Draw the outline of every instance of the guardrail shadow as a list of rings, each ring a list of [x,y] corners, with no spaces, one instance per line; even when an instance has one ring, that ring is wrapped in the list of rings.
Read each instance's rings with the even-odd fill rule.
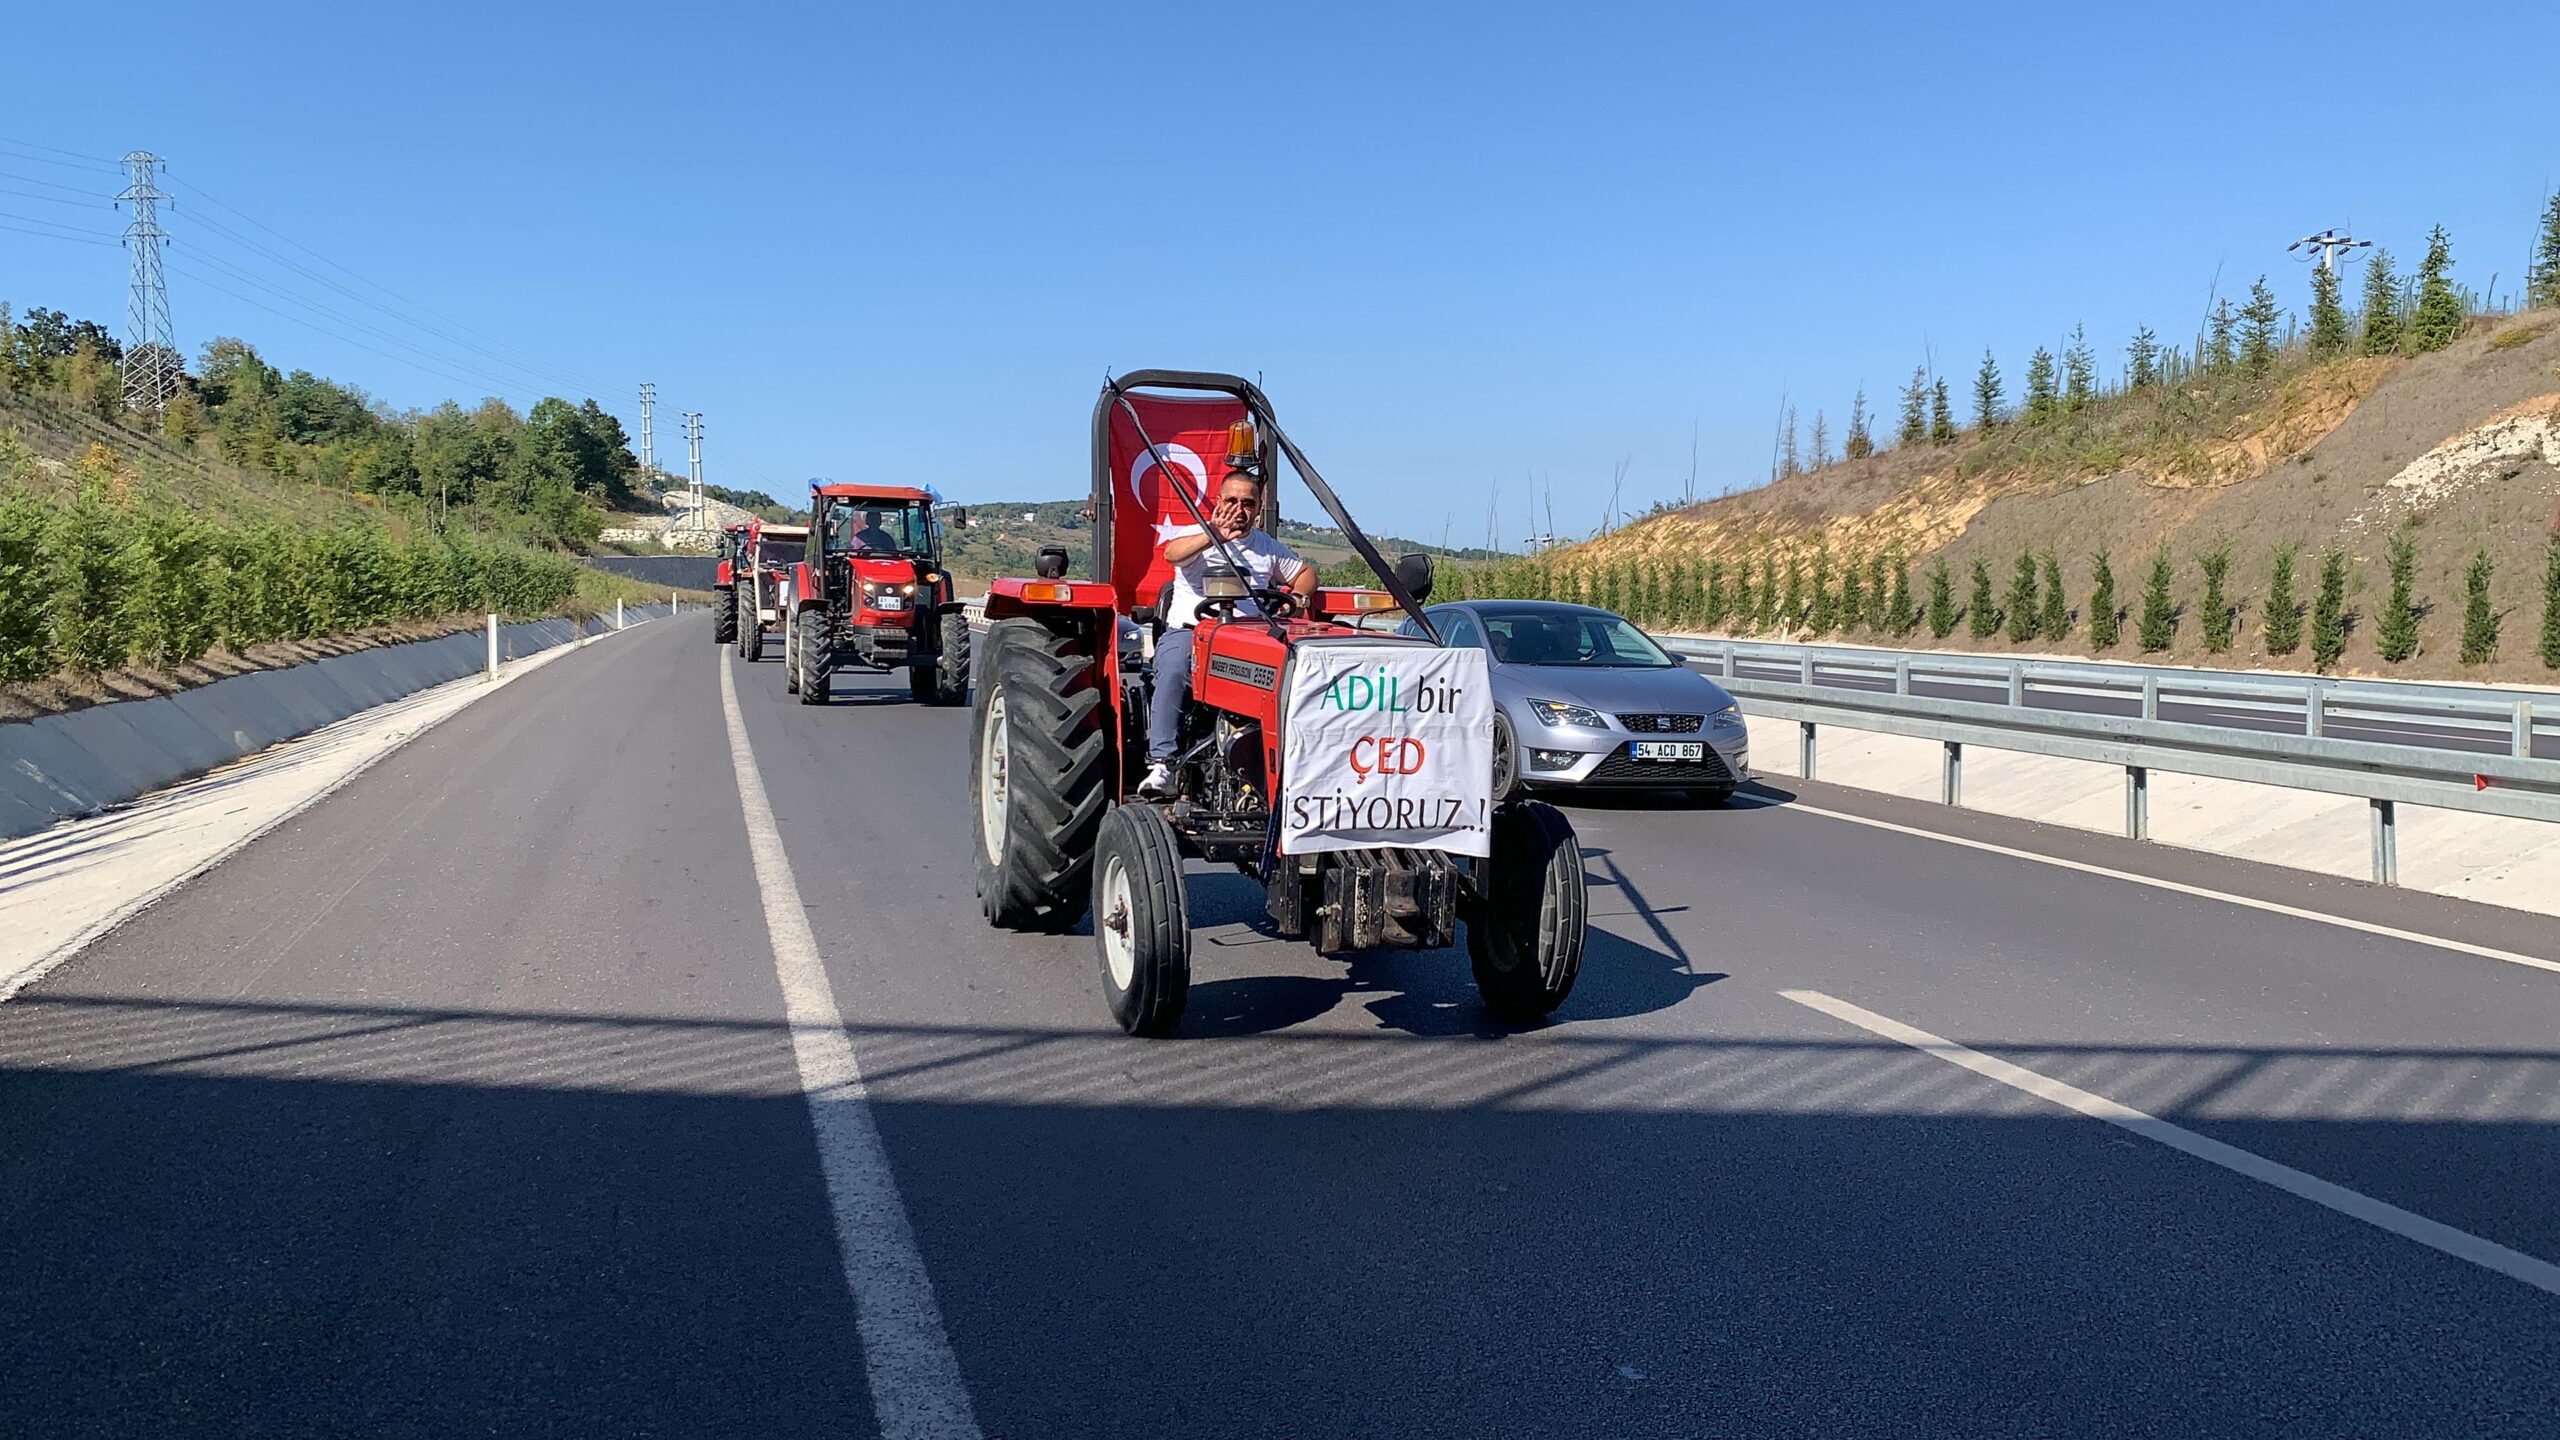
[[[2560,1347],[2547,1296],[2049,1107],[1911,1050],[1863,1038],[1233,1034],[1154,1044],[1091,1031],[866,1023],[850,1027],[880,1131],[986,1435],[1878,1433],[1923,1417],[1933,1433],[2041,1436],[2097,1428],[2214,1435],[2492,1433],[2547,1413]],[[11,1434],[796,1434],[838,1431],[867,1405],[851,1307],[786,1025],[736,1018],[38,994],[0,1009],[0,1329],[20,1362],[0,1374]],[[2560,1052],[1976,1042],[2022,1063],[2532,1253],[2553,1254]],[[1418,1384],[1413,1356],[1442,1356],[1449,1383]]]

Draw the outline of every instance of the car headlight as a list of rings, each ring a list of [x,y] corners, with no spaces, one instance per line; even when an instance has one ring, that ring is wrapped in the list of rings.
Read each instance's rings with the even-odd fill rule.
[[[1545,724],[1551,727],[1569,726],[1593,729],[1607,729],[1608,725],[1606,718],[1598,712],[1587,707],[1561,702],[1531,698],[1527,703],[1532,712]]]
[[[1723,726],[1741,723],[1742,717],[1738,703],[1729,703],[1711,714],[1708,718],[1708,724],[1716,726]]]

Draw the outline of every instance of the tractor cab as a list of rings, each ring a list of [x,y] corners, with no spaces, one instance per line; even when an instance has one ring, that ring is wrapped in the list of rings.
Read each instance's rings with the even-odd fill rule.
[[[941,561],[941,532],[930,492],[915,487],[813,482],[804,553],[791,568],[792,621],[785,633],[788,690],[810,704],[826,704],[831,675],[842,664],[882,671],[906,667],[915,699],[954,706],[967,698],[969,627]]]
[[[1432,587],[1428,556],[1384,560],[1278,422],[1258,386],[1230,374],[1145,370],[1104,384],[1091,433],[1094,550],[1087,578],[1070,578],[1064,549],[1042,551],[1034,576],[993,581],[981,640],[971,770],[978,889],[988,921],[1003,928],[1065,930],[1092,914],[1109,1007],[1130,1034],[1167,1035],[1180,1023],[1191,972],[1181,865],[1187,858],[1233,865],[1262,884],[1273,929],[1337,953],[1378,947],[1447,948],[1464,928],[1480,991],[1493,1009],[1514,1017],[1543,1017],[1567,996],[1579,967],[1584,881],[1570,823],[1539,801],[1494,802],[1493,703],[1482,651],[1443,646],[1421,608]],[[1239,472],[1262,481],[1258,529],[1278,530],[1277,470],[1283,460],[1348,539],[1374,585],[1325,587],[1305,598],[1254,580],[1260,569],[1222,535],[1198,556],[1197,603],[1172,614],[1167,540],[1207,532],[1220,481]],[[1180,702],[1173,794],[1157,800],[1138,795],[1158,681],[1151,661],[1167,627],[1190,629],[1189,684]],[[1405,613],[1413,635],[1363,629],[1354,621]]]

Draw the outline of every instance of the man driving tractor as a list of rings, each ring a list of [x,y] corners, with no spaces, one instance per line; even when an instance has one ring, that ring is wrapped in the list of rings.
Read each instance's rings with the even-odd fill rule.
[[[1162,546],[1163,558],[1175,569],[1164,621],[1166,629],[1156,648],[1153,691],[1147,720],[1149,767],[1138,792],[1147,798],[1167,798],[1174,792],[1179,729],[1191,673],[1193,629],[1204,595],[1204,582],[1210,563],[1230,549],[1248,570],[1249,589],[1257,595],[1285,586],[1301,608],[1317,589],[1317,570],[1257,525],[1262,512],[1263,477],[1256,473],[1251,452],[1232,455],[1209,519],[1209,529],[1228,543],[1223,550],[1197,525],[1179,527]],[[1236,602],[1238,616],[1262,616],[1262,607],[1250,598]]]

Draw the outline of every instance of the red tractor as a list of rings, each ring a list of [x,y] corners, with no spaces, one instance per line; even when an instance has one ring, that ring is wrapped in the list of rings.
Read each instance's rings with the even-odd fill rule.
[[[733,597],[745,540],[746,527],[741,525],[723,526],[716,553],[714,589],[718,596],[713,607],[714,637],[717,644],[730,644],[737,640],[736,625],[737,612]]]
[[[807,526],[767,524],[759,518],[748,523],[734,592],[736,647],[739,654],[751,662],[761,660],[768,628],[778,630],[788,623],[791,611],[789,599],[793,568],[805,558]]]
[[[813,482],[806,555],[790,568],[789,622],[784,634],[787,691],[813,706],[827,703],[835,669],[850,665],[883,672],[905,667],[914,699],[944,707],[964,703],[969,693],[971,628],[941,561],[941,530],[929,492],[911,487]]]
[[[1463,928],[1477,986],[1489,1009],[1514,1020],[1542,1019],[1566,999],[1579,972],[1587,906],[1581,852],[1568,819],[1546,803],[1493,796],[1493,703],[1482,651],[1442,645],[1420,606],[1430,592],[1430,558],[1411,554],[1388,566],[1277,422],[1258,387],[1234,375],[1145,370],[1106,384],[1093,420],[1094,580],[1069,580],[1064,549],[1044,549],[1033,579],[997,579],[989,589],[971,746],[973,853],[983,913],[997,927],[1063,934],[1091,913],[1110,1010],[1129,1034],[1167,1036],[1182,1019],[1191,974],[1184,860],[1232,864],[1261,883],[1272,928],[1334,954],[1376,947],[1447,948]],[[1205,555],[1171,799],[1142,799],[1153,650],[1172,578],[1160,545],[1180,527],[1206,526],[1212,461],[1268,479],[1283,455],[1376,577],[1377,588],[1320,588],[1303,608],[1287,592],[1250,593],[1251,568],[1218,539]],[[1413,636],[1366,629],[1349,622],[1395,609],[1410,617]],[[1274,486],[1264,483],[1264,529],[1278,528]]]

